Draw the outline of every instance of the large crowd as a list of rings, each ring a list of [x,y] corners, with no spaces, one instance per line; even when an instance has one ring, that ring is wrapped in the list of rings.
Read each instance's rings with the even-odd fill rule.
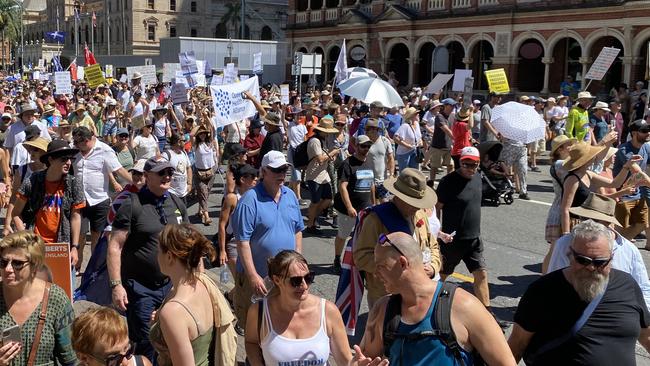
[[[262,86],[258,98],[248,91],[242,96],[256,107],[256,115],[223,126],[217,122],[208,88],[190,88],[188,102],[173,105],[168,84],[144,85],[138,72],[130,80],[89,87],[83,80],[73,83],[73,95],[52,94],[52,83],[30,80],[0,81],[0,171],[0,204],[6,211],[0,250],[0,327],[3,331],[0,365],[236,365],[237,335],[244,337],[248,365],[304,366],[326,364],[332,360],[338,365],[515,365],[522,359],[528,364],[635,365],[635,342],[650,350],[650,280],[634,239],[645,230],[649,239],[650,178],[646,173],[650,152],[647,98],[642,81],[630,92],[625,85],[612,90],[607,100],[599,101],[588,92],[563,87],[563,95],[547,98],[520,96],[517,102],[531,106],[545,123],[545,137],[528,143],[507,138],[491,124],[493,112],[506,96],[491,92],[484,101],[457,93],[443,96],[414,88],[403,93],[403,107],[351,98],[329,84],[301,95],[292,89],[288,104],[282,104],[279,87]],[[528,172],[539,172],[548,151],[555,198],[546,219],[545,237],[550,246],[539,278],[522,294],[509,340],[502,333],[510,324],[496,317],[491,309],[487,269],[481,237],[481,208],[499,180],[519,199],[531,200],[526,181]],[[309,290],[316,276],[302,252],[304,236],[327,237],[321,225],[336,229],[331,265],[343,285],[360,274],[370,310],[360,344],[350,346],[348,336],[350,314]],[[72,282],[79,285],[84,253],[104,257],[108,303],[75,316],[70,298],[53,280],[44,260],[47,243],[69,244]],[[445,280],[462,261],[474,278],[473,294]],[[216,237],[208,239],[188,220],[188,206],[198,204],[197,221],[205,226],[218,225]],[[219,283],[214,267],[229,268],[235,287],[224,294]],[[220,193],[218,224],[213,224],[209,197]],[[214,186],[220,176],[224,185]]]

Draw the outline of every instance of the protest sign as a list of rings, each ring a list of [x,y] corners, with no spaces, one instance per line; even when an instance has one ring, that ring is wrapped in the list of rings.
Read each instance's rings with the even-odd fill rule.
[[[60,71],[59,72],[55,72],[54,76],[55,84],[55,94],[61,95],[64,94],[72,94],[71,75],[68,71]]]
[[[437,74],[431,81],[425,89],[424,92],[426,94],[430,94],[439,93],[447,84],[454,76],[453,74]]]
[[[192,74],[198,73],[198,67],[195,55],[193,50],[188,52],[182,52],[178,54],[179,58],[180,66],[182,71],[185,76]]]
[[[77,80],[81,80],[84,79],[85,75],[85,68],[81,66],[78,66],[77,69]]]
[[[62,288],[72,301],[71,264],[69,248],[69,243],[45,243],[45,255],[44,262],[47,272],[48,277],[51,277],[53,283]]]
[[[224,80],[224,75],[222,74],[218,74],[220,75],[214,75],[212,78],[211,85],[222,85]]]
[[[40,72],[38,71],[33,71],[32,74],[32,79],[35,80],[40,80]]]
[[[198,73],[196,74],[192,74],[191,77],[193,81],[194,86],[205,87],[206,85],[206,77],[204,74]]]
[[[207,63],[203,60],[196,60],[196,64],[198,72],[196,73],[200,74],[205,75],[205,63]]]
[[[92,64],[94,65],[87,66],[85,70],[86,78],[89,88],[96,88],[98,85],[107,83],[102,73],[100,64]]]
[[[473,77],[469,77],[465,79],[464,85],[464,89],[463,96],[464,94],[463,103],[463,107],[467,107],[471,106],[472,102],[473,89],[474,79]]]
[[[242,98],[242,92],[247,91],[251,93],[255,98],[259,100],[259,86],[258,77],[255,76],[245,81],[237,83],[221,85],[211,85],[211,92],[213,99],[213,104],[217,126],[224,126],[239,120],[253,116],[256,112],[254,104],[250,101]]]
[[[163,69],[162,82],[165,83],[171,82],[173,78],[177,76],[177,71],[180,71],[181,69],[180,63],[164,63],[163,65]]]
[[[598,80],[602,80],[605,75],[612,64],[615,60],[621,49],[610,47],[603,47],[603,48],[595,61],[592,65],[588,72],[585,74],[584,79]]]
[[[38,63],[38,68],[40,69],[44,69],[45,67],[45,60],[43,58],[39,58]]]
[[[176,83],[178,84],[173,84],[171,92],[171,96],[172,98],[173,104],[179,104],[188,102],[187,90],[185,86],[181,83]]]
[[[280,86],[280,90],[281,102],[283,105],[289,105],[289,85],[287,84],[281,84]]]
[[[472,77],[472,70],[460,69],[456,69],[454,73],[454,78],[452,86],[452,91],[458,92],[462,92],[464,91],[464,87],[465,79],[469,77]]]
[[[143,114],[136,116],[131,119],[131,124],[134,129],[141,129],[145,124],[145,119]]]
[[[127,67],[127,76],[128,80],[131,80],[134,73],[137,72],[141,73],[142,77],[141,81],[142,85],[154,85],[158,83],[156,72],[156,65],[144,65],[140,66]]]
[[[224,71],[224,79],[223,83],[226,84],[230,84],[235,82],[237,78],[238,74],[238,70],[235,66],[234,63],[228,63],[226,68]]]
[[[186,88],[190,88],[190,82],[189,82],[187,77],[184,76],[182,71],[178,70],[176,73],[176,77],[174,78],[173,83],[180,83],[184,85],[185,85]],[[190,76],[190,81],[192,81]]]
[[[262,53],[260,52],[258,53],[254,53],[253,56],[253,73],[258,74],[262,73],[263,72],[262,59]]]
[[[206,59],[204,69],[204,74],[208,77],[212,76],[212,68],[209,62]]]
[[[489,91],[497,93],[506,94],[510,92],[509,86],[506,74],[504,68],[499,68],[501,69],[488,70],[484,72],[488,83]]]
[[[51,73],[41,73],[40,78],[41,81],[49,81],[51,78]]]
[[[113,76],[113,65],[108,64],[104,66],[105,72],[105,77],[108,78],[112,78]]]
[[[239,80],[242,81],[248,80],[251,77],[248,75],[239,75]]]
[[[127,76],[126,74],[122,74],[119,80],[120,83],[126,83],[128,79],[127,80]]]

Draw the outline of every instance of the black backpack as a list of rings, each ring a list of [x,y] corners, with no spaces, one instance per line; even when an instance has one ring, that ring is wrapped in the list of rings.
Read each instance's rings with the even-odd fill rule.
[[[315,137],[310,137],[309,139],[299,144],[296,148],[294,152],[293,161],[294,168],[298,169],[302,169],[306,168],[310,161],[307,151],[309,141]]]
[[[465,366],[465,362],[462,357],[461,348],[456,339],[456,336],[451,326],[450,316],[453,299],[454,294],[458,286],[455,284],[443,281],[440,293],[434,305],[434,313],[431,317],[432,326],[433,330],[419,333],[401,334],[397,332],[399,324],[401,320],[401,295],[391,295],[386,308],[386,312],[383,325],[383,340],[384,356],[389,357],[391,344],[398,339],[417,340],[428,337],[436,337],[440,339],[452,353],[459,365]],[[473,365],[485,365],[478,352],[473,351]]]

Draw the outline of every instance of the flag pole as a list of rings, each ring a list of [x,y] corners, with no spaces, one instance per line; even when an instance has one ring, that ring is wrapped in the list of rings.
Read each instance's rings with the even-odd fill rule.
[[[95,52],[94,47],[94,33],[95,23],[95,19],[94,12],[91,21],[91,49],[93,53]]]

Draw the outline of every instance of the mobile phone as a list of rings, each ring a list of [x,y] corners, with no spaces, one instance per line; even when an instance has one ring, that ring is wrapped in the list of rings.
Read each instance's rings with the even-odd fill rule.
[[[3,345],[7,344],[11,342],[21,343],[22,341],[22,337],[20,327],[19,325],[14,325],[14,326],[7,328],[2,331],[2,343]]]

